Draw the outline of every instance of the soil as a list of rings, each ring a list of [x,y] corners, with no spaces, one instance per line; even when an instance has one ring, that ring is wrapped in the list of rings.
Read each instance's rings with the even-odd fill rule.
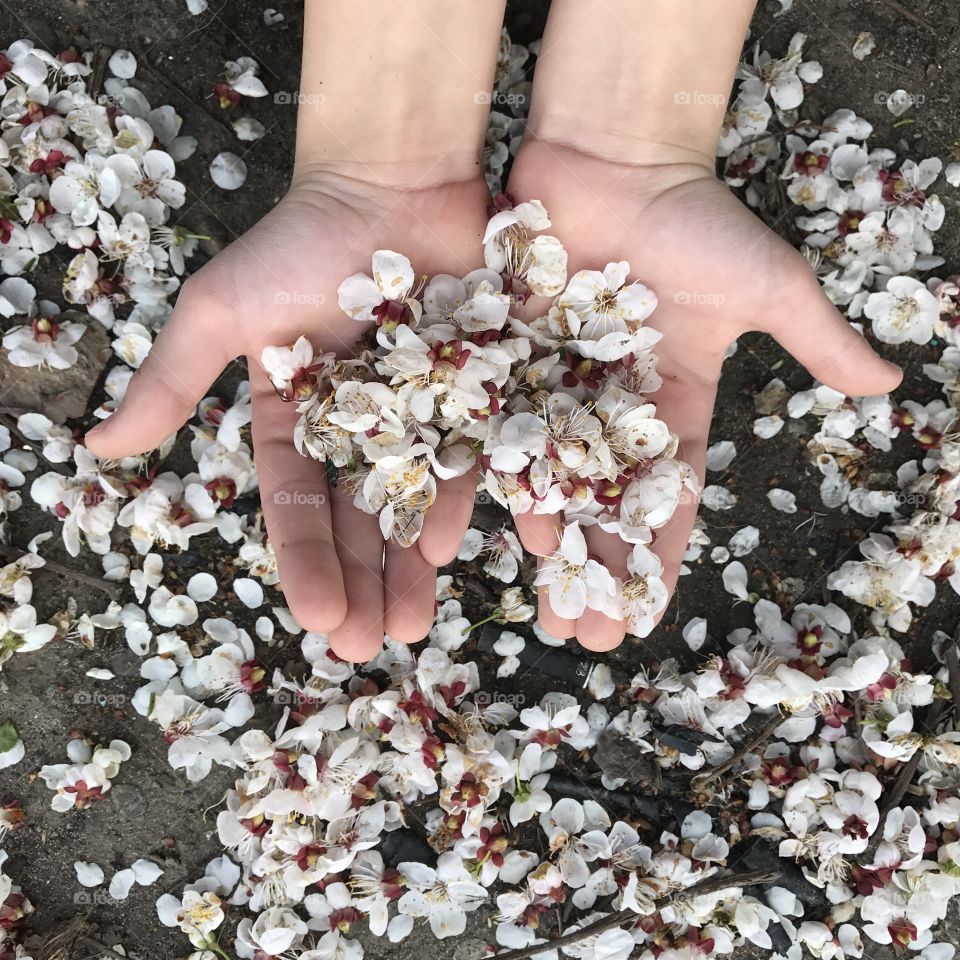
[[[219,767],[195,786],[169,767],[157,728],[133,712],[129,700],[139,683],[138,666],[119,633],[98,633],[94,650],[64,641],[9,661],[0,674],[0,719],[14,718],[28,755],[17,767],[0,772],[0,795],[21,798],[28,825],[5,840],[11,859],[4,870],[18,880],[37,909],[32,929],[43,937],[80,915],[90,937],[144,959],[184,957],[191,951],[184,935],[158,925],[155,898],[201,876],[208,860],[223,853],[215,833],[216,807],[234,777]],[[225,59],[255,56],[271,94],[297,90],[302,23],[302,2],[272,0],[285,20],[265,27],[262,4],[248,0],[211,0],[209,12],[193,18],[180,0],[45,0],[44,4],[12,0],[0,5],[0,36],[4,45],[24,35],[51,49],[129,48],[141,58],[136,82],[153,104],[172,103],[184,119],[184,131],[199,138],[199,150],[179,168],[189,199],[174,220],[214,239],[204,242],[203,260],[236,238],[282,197],[291,169],[296,110],[270,97],[246,102],[244,110],[267,126],[266,138],[251,144],[238,143],[211,95]],[[960,26],[952,0],[798,0],[786,15],[774,17],[781,5],[773,0],[757,12],[750,37],[777,55],[797,30],[809,35],[805,54],[824,63],[824,79],[809,91],[803,114],[816,120],[839,107],[850,107],[876,125],[873,142],[914,158],[960,159]],[[747,337],[725,370],[710,440],[734,440],[739,452],[732,466],[707,481],[727,485],[740,499],[732,511],[701,511],[713,545],[724,545],[735,531],[750,523],[762,530],[761,546],[746,559],[751,590],[788,608],[798,601],[823,602],[826,575],[855,552],[859,540],[884,522],[821,506],[818,473],[805,448],[810,422],[792,421],[772,440],[757,441],[751,430],[755,395],[776,375],[793,391],[809,387],[809,376],[768,338]],[[731,628],[752,623],[751,607],[725,593],[708,547],[680,588],[661,627],[645,640],[631,639],[609,657],[617,680],[627,680],[639,666],[676,655],[688,667],[710,650],[720,651]],[[101,742],[123,737],[134,749],[105,801],[65,815],[50,810],[50,793],[35,773],[43,764],[64,762],[66,741],[75,730]],[[151,888],[134,887],[126,902],[78,886],[72,862],[94,860],[110,875],[141,857],[152,857],[166,872]],[[934,629],[954,631],[960,600],[944,587],[933,605],[920,613],[905,642],[918,668],[930,664],[929,642]],[[42,617],[63,609],[74,596],[79,610],[102,611],[108,597],[64,576],[46,573],[36,577],[36,602]],[[166,558],[183,579],[208,569],[229,584],[234,576],[218,539],[197,538],[191,551]],[[242,190],[227,196],[209,181],[208,162],[223,149],[241,154],[250,170]],[[371,956],[449,958],[456,947],[420,929],[400,946],[376,943]],[[947,208],[946,224],[937,236],[938,248],[954,270],[959,265],[960,193],[941,182],[939,192]],[[530,42],[541,34],[548,0],[511,2],[507,21],[516,42]],[[890,353],[909,368],[901,396],[929,400],[936,391],[918,370],[938,352],[931,346]],[[524,670],[496,689],[531,700],[563,683]],[[893,468],[916,454],[905,439],[888,455],[873,454],[869,463],[870,485],[884,487]],[[12,541],[19,546],[52,524],[28,500],[13,517]],[[681,638],[681,628],[694,615],[708,618],[709,641],[695,658]],[[884,95],[900,87],[921,100],[899,123],[884,106]],[[799,511],[790,516],[771,509],[765,494],[774,485],[796,492]],[[490,607],[483,576],[470,575],[464,604],[478,614]],[[878,38],[874,54],[861,63],[850,54],[856,35],[868,29]],[[59,300],[59,266],[36,280],[40,295]],[[289,653],[282,640],[267,653],[272,666],[299,659],[295,641]],[[472,916],[465,939],[489,937],[483,911]],[[119,678],[106,684],[85,677],[87,669],[110,667]],[[86,560],[70,559],[58,545],[47,555],[75,569]],[[224,396],[243,372],[235,367],[222,380]],[[952,920],[938,939],[956,940],[958,928]],[[858,633],[869,631],[861,611],[853,618]],[[237,603],[222,608],[241,623]],[[485,669],[493,661],[477,652]]]

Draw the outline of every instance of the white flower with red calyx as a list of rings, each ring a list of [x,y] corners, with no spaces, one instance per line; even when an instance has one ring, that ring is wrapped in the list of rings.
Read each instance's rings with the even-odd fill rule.
[[[627,569],[630,576],[624,579],[609,609],[610,616],[626,621],[628,633],[644,638],[653,630],[658,615],[665,609],[669,599],[669,593],[661,578],[663,567],[659,557],[644,545],[636,543],[627,561]]]
[[[174,769],[183,769],[191,782],[202,780],[210,771],[214,762],[224,766],[233,766],[230,743],[220,734],[231,728],[222,710],[209,708],[185,695],[166,689],[154,700],[149,717],[163,729],[165,741],[169,744],[168,759]]]
[[[366,915],[371,933],[375,936],[382,936],[386,931],[389,919],[388,911],[390,903],[399,900],[403,893],[403,877],[397,869],[386,866],[381,855],[377,851],[368,850],[359,853],[351,867],[348,885],[353,895],[353,903],[357,910]]]
[[[114,740],[106,747],[101,745],[93,749],[88,741],[81,739],[74,739],[67,744],[67,754],[72,763],[43,766],[39,774],[49,788],[56,791],[50,805],[58,812],[65,812],[75,807],[79,809],[96,800],[102,799],[111,787],[111,779],[117,775],[121,764],[131,757],[130,745],[120,740]]]
[[[3,335],[3,346],[9,353],[9,360],[13,365],[21,367],[47,367],[59,370],[67,370],[75,364],[79,356],[75,345],[87,330],[85,324],[69,321],[58,323],[55,316],[41,316],[33,319],[30,325],[14,326]]]
[[[423,325],[428,326],[439,323],[454,326],[468,335],[501,331],[508,318],[510,298],[503,293],[503,281],[500,275],[492,270],[482,268],[473,271],[461,280],[450,275],[442,274],[434,276],[426,286],[423,297]]]
[[[157,148],[147,151],[137,164],[131,168],[123,167],[118,170],[123,180],[123,190],[117,202],[117,209],[125,215],[137,214],[152,228],[163,227],[171,209],[179,209],[185,203],[186,189],[184,184],[177,180],[175,160],[166,152]]]
[[[210,653],[194,660],[180,672],[185,686],[217,695],[218,702],[229,701],[224,718],[234,726],[240,727],[252,717],[254,710],[251,695],[267,687],[266,669],[257,661],[253,644],[247,632],[231,626],[223,635],[214,637],[219,645]]]
[[[567,322],[571,328],[573,347],[581,355],[607,361],[619,360],[631,353],[641,353],[650,349],[660,338],[659,332],[640,326],[656,309],[657,299],[654,293],[638,281],[626,284],[630,268],[626,261],[608,263],[603,271],[582,270],[573,276],[557,300],[557,308],[574,313],[575,320],[568,315]]]
[[[115,261],[135,263],[145,263],[152,268],[153,262],[149,255],[150,228],[146,220],[140,213],[132,212],[125,214],[119,222],[108,212],[102,210],[98,216],[97,234],[100,240],[100,261]]]
[[[449,851],[440,855],[435,869],[417,862],[402,862],[398,866],[404,878],[407,890],[397,903],[401,914],[428,919],[433,934],[439,939],[461,935],[466,927],[466,914],[477,909],[487,899],[487,891],[483,886],[474,882],[457,853]]]
[[[864,923],[863,932],[873,941],[882,944],[892,944],[913,950],[921,950],[932,942],[931,928],[944,919],[951,899],[955,895],[956,882],[949,874],[939,871],[937,863],[922,861],[913,868],[895,872],[889,883],[876,889],[863,899],[860,908]]]
[[[535,579],[535,585],[546,587],[552,609],[559,616],[577,620],[587,608],[606,612],[616,597],[617,591],[616,581],[602,563],[589,557],[585,538],[578,522],[574,521],[566,525],[557,551],[544,559]]]
[[[759,43],[755,45],[752,63],[741,63],[737,75],[741,80],[740,95],[764,101],[769,94],[778,110],[785,111],[799,107],[804,97],[803,82],[816,83],[822,75],[822,69],[817,61],[802,61],[802,51],[807,36],[798,32],[791,38],[786,57],[774,60],[767,52],[761,50]]]
[[[484,572],[505,583],[510,583],[515,580],[519,570],[519,564],[523,556],[522,548],[515,534],[505,527],[491,534],[487,534],[480,530],[473,528],[468,529],[464,537],[463,543],[458,554],[459,560],[473,560],[482,553],[486,558],[483,568]]]
[[[888,279],[885,291],[871,293],[863,309],[864,315],[873,321],[873,331],[882,342],[898,344],[909,341],[919,344],[926,344],[933,335],[934,326],[940,318],[940,306],[935,296],[919,281],[911,277],[898,276]]]
[[[238,105],[243,97],[259,98],[268,95],[268,90],[257,75],[260,65],[251,57],[241,57],[234,61],[226,61],[224,67],[224,79],[216,84],[213,91],[221,108],[226,110]]]
[[[556,758],[556,754],[550,750],[545,753],[542,745],[535,740],[526,744],[516,762],[516,771],[513,778],[505,783],[505,789],[513,798],[508,814],[510,821],[514,826],[528,821],[551,808],[553,801],[545,789],[550,779],[549,770]]]
[[[262,956],[267,957],[276,957],[298,948],[308,932],[308,926],[291,908],[279,906],[272,906],[263,912],[253,921],[248,916],[241,920],[237,928],[236,947],[238,955],[246,957]]]
[[[541,235],[531,239],[531,234],[547,229],[551,224],[543,205],[537,199],[515,205],[507,194],[499,194],[494,201],[497,211],[488,223],[483,240],[486,267],[503,277],[503,291],[523,303],[531,293],[540,296],[554,296],[561,292],[567,279],[567,254],[560,241],[551,236]]]
[[[261,363],[282,399],[300,402],[315,396],[323,387],[327,376],[334,365],[335,357],[333,353],[317,354],[307,337],[302,336],[291,346],[269,346],[264,348],[261,354]]]
[[[870,268],[881,274],[902,274],[913,269],[917,259],[917,252],[915,244],[915,225],[904,217],[896,217],[880,209],[867,213],[850,209],[838,221],[838,232],[843,242],[843,250],[838,257],[838,262],[849,269],[848,277],[857,284],[853,294],[858,293],[866,277],[866,269]],[[867,294],[863,293],[859,300],[866,300]],[[852,298],[844,298],[847,303]]]
[[[188,936],[192,944],[202,950],[213,940],[212,934],[222,923],[225,917],[220,896],[212,891],[201,892],[191,889],[184,892],[181,900],[170,894],[164,894],[155,902],[160,922],[169,927],[177,927]]]
[[[786,192],[794,202],[812,211],[821,210],[826,206],[833,211],[844,212],[847,206],[848,195],[837,180],[849,180],[868,163],[869,158],[867,152],[857,144],[835,144],[825,139],[818,139],[808,144],[800,137],[791,134],[784,142],[790,152],[781,177],[790,182]]]
[[[611,518],[601,517],[598,521],[603,530],[618,533],[621,539],[634,543],[649,543],[652,538],[651,531],[665,525],[686,496],[693,497],[699,495],[699,483],[692,469],[681,461],[668,459],[639,463],[632,473],[617,479],[615,487],[607,490],[611,495],[611,502],[619,501],[618,516]]]
[[[868,211],[893,208],[912,216],[916,222],[933,231],[943,225],[944,209],[937,195],[929,196],[927,192],[942,172],[943,164],[938,158],[928,158],[918,163],[909,159],[899,166],[881,167],[882,157],[861,171],[854,179],[854,189],[862,199],[864,209]]]
[[[436,498],[436,480],[429,460],[387,455],[365,476],[361,491],[355,501],[364,510],[378,515],[381,532],[385,540],[394,539],[398,544],[409,546],[418,539],[423,525],[425,514]]]
[[[423,308],[414,293],[415,277],[410,261],[403,255],[387,250],[381,250],[374,253],[372,259],[372,278],[360,272],[341,282],[338,293],[338,303],[342,310],[353,319],[363,322],[375,321],[377,326],[388,332],[393,332],[401,325],[419,323]]]
[[[419,335],[407,327],[398,327],[395,337],[396,346],[377,365],[378,372],[391,377],[391,382],[398,391],[400,401],[420,423],[428,424],[434,421],[446,427],[458,427],[472,416],[472,411],[485,411],[489,408],[491,395],[506,381],[510,358],[494,347],[486,348],[458,338],[455,328],[447,325],[436,324],[427,328]]]
[[[71,557],[79,554],[82,534],[91,550],[101,555],[110,551],[110,532],[113,528],[119,508],[119,501],[127,495],[126,489],[117,479],[101,468],[99,461],[84,447],[79,445],[73,450],[77,474],[71,479],[56,473],[47,473],[35,480],[31,487],[31,498],[43,508],[51,511],[63,521],[63,541]]]
[[[544,696],[539,705],[524,709],[520,714],[520,719],[526,729],[519,731],[510,730],[510,734],[525,744],[534,743],[545,749],[554,750],[564,741],[578,742],[590,731],[587,722],[580,714],[580,705],[572,695],[555,692]]]
[[[180,477],[170,471],[155,477],[152,482],[128,501],[118,513],[116,522],[122,527],[129,528],[131,541],[139,554],[146,555],[156,543],[188,549],[191,536],[202,534],[214,528],[214,523],[199,521],[183,501],[183,482]]]
[[[644,403],[641,397],[627,393],[616,386],[608,386],[598,398],[594,410],[602,425],[602,452],[597,456],[606,471],[607,479],[613,479],[643,463],[659,458],[670,458],[677,448],[678,441],[663,421],[656,419],[656,406],[652,403]]]
[[[38,54],[39,52],[31,40],[21,39],[10,45],[4,52],[0,53],[0,92],[7,93],[10,81],[16,81],[28,87],[38,86],[46,81],[48,73],[48,66]]]
[[[361,808],[357,813],[352,811],[344,816],[330,821],[323,836],[322,844],[325,849],[320,857],[330,873],[337,873],[351,866],[359,853],[369,850],[378,845],[381,840],[388,814],[391,820],[396,820],[396,804],[379,801]]]
[[[874,610],[878,619],[884,621],[894,630],[903,631],[909,628],[912,618],[910,603],[926,606],[935,598],[936,588],[934,582],[923,575],[921,564],[904,556],[890,538],[881,534],[871,534],[869,538],[861,542],[860,549],[864,559],[847,561],[828,576],[827,586]]]
[[[814,663],[821,664],[827,659],[845,651],[846,643],[845,638],[851,631],[850,620],[846,612],[832,603],[824,605],[798,603],[790,615],[790,622],[783,621],[779,606],[769,601],[761,600],[753,607],[760,639],[774,653],[795,666]]]
[[[100,210],[112,207],[120,197],[125,181],[133,171],[137,170],[136,162],[130,158],[119,155],[107,157],[90,151],[82,160],[68,160],[61,173],[50,185],[49,197],[51,202],[59,212],[69,214],[73,224],[77,226],[88,226],[96,223]]]
[[[866,848],[871,837],[879,825],[879,811],[875,801],[880,792],[880,783],[873,778],[876,788],[876,796],[870,796],[855,790],[840,789],[833,793],[830,803],[821,805],[819,812],[827,828],[833,832],[834,836],[829,844],[822,842],[820,847],[825,853],[828,849],[830,854],[847,856],[862,853]]]
[[[570,797],[557,800],[549,812],[540,815],[539,822],[548,840],[552,859],[560,871],[566,885],[573,888],[583,887],[591,876],[588,864],[598,859],[607,859],[610,855],[610,842],[603,829],[588,829],[584,806]]]
[[[227,450],[215,441],[205,449],[198,464],[200,476],[199,482],[191,482],[188,475],[183,498],[193,517],[200,521],[210,521],[220,508],[230,509],[236,499],[253,489],[256,483],[256,474],[252,458],[246,443],[236,450]]]

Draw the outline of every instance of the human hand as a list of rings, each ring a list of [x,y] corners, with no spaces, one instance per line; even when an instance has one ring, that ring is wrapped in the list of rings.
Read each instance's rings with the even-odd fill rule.
[[[344,314],[337,305],[337,287],[347,275],[369,271],[372,251],[397,248],[408,254],[418,274],[452,273],[460,276],[475,268],[487,214],[488,190],[482,177],[410,190],[376,185],[329,174],[309,172],[298,177],[287,197],[266,217],[186,282],[173,314],[132,381],[119,411],[87,435],[87,446],[99,456],[113,458],[152,450],[188,420],[216,377],[236,356],[247,355],[253,400],[253,440],[263,508],[287,603],[301,626],[329,634],[332,648],[342,658],[364,662],[379,650],[385,634],[407,643],[423,639],[433,623],[436,567],[454,559],[469,521],[476,486],[473,473],[438,484],[437,499],[428,513],[419,542],[408,550],[382,540],[376,517],[357,510],[342,487],[328,487],[323,465],[300,455],[292,443],[297,404],[281,402],[258,359],[264,346],[293,341],[305,333],[317,349],[351,356],[366,327]]]
[[[677,457],[689,463],[702,481],[707,440],[721,364],[728,345],[749,329],[769,332],[821,382],[852,396],[890,392],[900,382],[900,369],[880,358],[825,297],[805,259],[757,218],[716,178],[707,158],[702,162],[626,163],[603,158],[579,148],[527,137],[516,160],[507,190],[515,198],[539,197],[551,214],[552,231],[567,247],[571,275],[578,269],[602,269],[609,260],[628,260],[633,276],[657,293],[658,307],[646,324],[664,335],[655,348],[663,387],[650,397],[657,404],[657,415],[681,438]],[[589,608],[576,623],[554,615],[541,588],[539,618],[545,630],[558,637],[576,636],[583,646],[600,652],[617,646],[624,637],[624,624]],[[696,498],[687,496],[652,545],[664,565],[663,580],[672,592],[697,510]],[[519,536],[529,552],[547,556],[558,547],[558,517],[530,513],[516,517]],[[593,525],[585,530],[589,550],[617,576],[624,577],[631,545]]]

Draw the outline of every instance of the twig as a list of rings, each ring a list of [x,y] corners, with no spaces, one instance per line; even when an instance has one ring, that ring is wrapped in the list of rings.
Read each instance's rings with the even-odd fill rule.
[[[112,957],[120,958],[120,960],[134,960],[134,956],[122,953],[85,935],[80,937],[77,942],[85,945],[100,952],[99,955],[106,954]]]
[[[955,641],[944,653],[944,657],[948,671],[948,680],[952,701],[952,709],[956,712],[960,713],[960,649]]]
[[[880,0],[897,12],[906,19],[920,26],[934,34],[938,33],[937,29],[927,21],[912,11],[897,0]]]
[[[56,561],[41,557],[44,562],[44,567],[50,571],[85,584],[106,594],[113,600],[119,599],[119,592],[115,584],[100,578],[73,569]],[[26,551],[13,547],[0,544],[0,558],[4,558],[8,562],[14,562],[30,554]]]
[[[18,426],[17,418],[8,411],[0,408],[0,423],[6,426],[17,439],[46,463],[51,470],[66,477],[73,477],[73,473],[64,464],[51,461],[44,455],[42,446],[26,437]]]
[[[101,44],[96,51],[90,83],[90,98],[97,102],[103,87],[106,70],[109,59],[111,53],[110,48],[105,45]]]
[[[782,722],[782,718],[779,714],[775,714],[754,737],[749,740],[726,761],[717,766],[694,777],[691,782],[695,787],[698,783],[704,784],[722,775],[728,771],[747,755],[765,742]]]
[[[642,918],[635,911],[627,909],[612,914],[600,920],[558,938],[510,951],[495,954],[493,960],[525,960],[540,953],[577,943],[624,924],[637,922]],[[665,904],[730,888],[772,883],[779,879],[779,870],[759,870],[744,873],[710,877],[700,883],[666,895],[653,901],[657,909]]]

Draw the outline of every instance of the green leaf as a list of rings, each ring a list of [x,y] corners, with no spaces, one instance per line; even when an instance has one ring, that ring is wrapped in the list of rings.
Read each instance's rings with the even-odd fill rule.
[[[0,754],[8,752],[14,748],[19,740],[17,731],[12,721],[8,720],[0,726]]]

